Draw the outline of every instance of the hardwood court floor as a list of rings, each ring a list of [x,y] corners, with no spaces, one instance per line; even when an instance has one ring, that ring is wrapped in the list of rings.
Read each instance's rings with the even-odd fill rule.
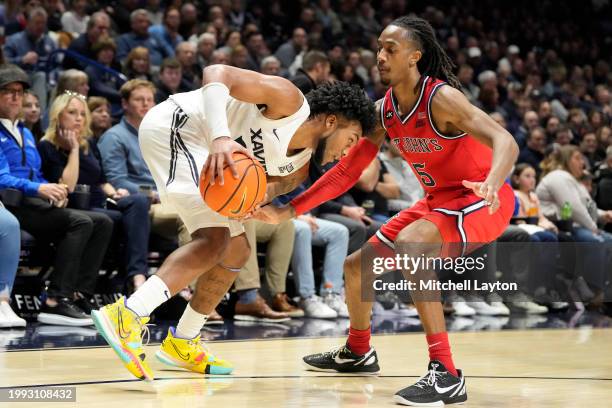
[[[167,370],[153,358],[157,346],[149,346],[146,352],[158,379],[152,383],[145,383],[131,378],[110,348],[70,349],[0,352],[0,387],[46,384],[76,385],[78,406],[111,408],[162,407],[353,407],[362,406],[379,407],[394,407],[391,397],[398,390],[414,382],[416,378],[424,374],[427,362],[423,334],[376,335],[372,340],[378,351],[382,370],[379,377],[356,377],[304,371],[301,365],[301,355],[323,351],[340,343],[345,338],[321,338],[233,341],[209,343],[214,352],[235,363],[237,367],[233,376],[201,378],[192,373]],[[612,405],[612,329],[583,328],[576,330],[543,330],[451,333],[454,356],[467,375],[468,401],[466,407],[608,407]],[[18,407],[35,406],[56,407],[76,405],[55,403],[14,403]]]

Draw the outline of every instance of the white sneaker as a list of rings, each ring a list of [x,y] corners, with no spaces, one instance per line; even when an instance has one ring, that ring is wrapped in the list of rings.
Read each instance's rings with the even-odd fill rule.
[[[463,298],[458,296],[451,301],[454,310],[453,313],[456,316],[472,316],[476,314],[476,311],[471,307],[467,305]]]
[[[330,293],[332,294],[327,295],[323,298],[323,302],[330,308],[336,312],[338,317],[345,318],[349,317],[348,309],[346,304],[344,300],[340,295],[334,293]]]
[[[475,295],[473,295],[468,298],[470,300],[466,302],[467,306],[468,306],[475,310],[476,314],[480,315],[489,316],[494,316],[498,314],[498,310],[490,305],[482,298]]]
[[[516,308],[528,314],[544,314],[548,312],[548,308],[547,307],[530,301],[525,301],[527,302],[515,302],[514,305]]]
[[[495,315],[502,316],[508,316],[510,315],[510,311],[508,307],[502,302],[491,302],[490,305],[492,308],[496,310],[496,311]]]
[[[540,305],[532,301],[530,297],[523,293],[519,293],[513,297],[513,301],[512,305],[518,310],[528,314],[543,314],[548,312],[548,307]]]
[[[314,295],[307,298],[303,299],[299,302],[301,307],[304,311],[306,317],[325,319],[333,319],[338,317],[338,313],[323,302],[320,297]]]
[[[0,301],[0,327],[26,327],[26,321],[17,315],[6,301]]]

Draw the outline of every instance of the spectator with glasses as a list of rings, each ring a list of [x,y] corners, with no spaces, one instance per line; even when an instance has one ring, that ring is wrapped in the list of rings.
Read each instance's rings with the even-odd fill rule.
[[[112,223],[105,216],[97,215],[93,216],[65,208],[68,189],[64,182],[50,183],[42,177],[41,160],[31,133],[18,119],[22,109],[24,91],[29,85],[27,73],[14,65],[3,65],[0,70],[0,190],[10,189],[13,198],[11,203],[3,200],[6,206],[19,221],[21,228],[31,234],[40,242],[55,242],[56,251],[47,296],[41,307],[38,321],[49,324],[84,326],[93,324],[91,318],[87,315],[86,310],[90,302],[79,294],[85,294],[93,287],[112,229]]]

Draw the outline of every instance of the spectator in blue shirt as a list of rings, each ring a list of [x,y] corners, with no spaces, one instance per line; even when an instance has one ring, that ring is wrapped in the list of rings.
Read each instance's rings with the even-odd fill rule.
[[[117,56],[119,60],[123,62],[129,53],[131,49],[140,46],[147,48],[150,52],[151,64],[155,66],[161,65],[163,59],[170,56],[162,43],[156,38],[149,34],[150,18],[146,10],[142,9],[137,9],[131,13],[130,18],[132,31],[122,35],[118,38],[117,45]]]
[[[164,13],[163,20],[163,24],[151,26],[148,30],[151,37],[156,39],[164,48],[167,56],[174,56],[176,47],[179,43],[183,42],[183,38],[178,31],[180,24],[180,13],[178,9],[174,7],[167,7]]]
[[[32,86],[32,90],[38,97],[42,107],[46,108],[47,104],[47,86],[45,73],[41,71],[41,66],[45,63],[47,58],[57,47],[47,33],[47,12],[41,7],[37,7],[32,9],[29,13],[25,30],[14,34],[8,37],[4,49],[6,61],[19,66],[28,73]]]
[[[161,207],[153,178],[145,162],[140,149],[138,138],[138,129],[145,115],[154,105],[155,86],[149,81],[134,79],[125,83],[119,90],[121,97],[124,115],[119,123],[111,128],[103,134],[98,142],[98,147],[100,151],[106,180],[118,189],[126,189],[132,194],[149,191],[153,203],[151,210],[153,216],[151,227],[152,231],[167,238],[175,239],[177,230],[177,214],[164,212]]]
[[[101,263],[112,231],[112,222],[106,216],[81,212],[64,208],[68,191],[65,184],[47,182],[41,175],[41,160],[32,134],[18,119],[21,113],[24,91],[28,84],[27,74],[15,65],[0,66],[0,190],[12,189],[13,202],[3,202],[19,221],[21,228],[43,242],[54,242],[57,249],[46,300],[42,305],[38,319],[41,323],[84,326],[93,324],[88,314],[91,310],[91,299]]]

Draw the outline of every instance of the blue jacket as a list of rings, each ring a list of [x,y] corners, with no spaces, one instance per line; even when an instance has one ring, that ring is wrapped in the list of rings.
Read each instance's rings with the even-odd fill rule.
[[[122,63],[132,49],[139,46],[147,48],[149,51],[151,65],[160,66],[163,60],[164,59],[173,56],[168,54],[162,43],[156,38],[152,36],[142,37],[130,32],[120,36],[117,41],[117,57]]]
[[[144,160],[140,149],[137,130],[122,117],[120,123],[106,131],[101,137],[98,143],[98,148],[102,157],[103,167],[107,181],[112,184],[115,188],[125,188],[133,194],[139,193],[139,185],[150,185],[155,189],[155,183],[149,170]]]
[[[22,64],[21,58],[29,51],[34,51],[39,55],[38,66],[44,63],[49,55],[56,49],[56,45],[51,39],[48,34],[45,34],[35,42],[29,37],[26,31],[21,31],[8,37],[4,46],[4,53],[8,62],[15,64],[19,66],[26,71],[30,72],[38,70],[36,65]]]
[[[16,140],[4,126],[0,123],[0,190],[8,188],[18,189],[28,196],[37,196],[40,184],[48,182],[42,177],[41,170],[41,159],[36,147],[35,140],[31,132],[22,123],[18,123],[18,127],[24,142],[23,150]]]
[[[173,41],[165,26],[160,24],[161,25],[154,25],[149,28],[149,34],[158,41],[163,47],[167,56],[170,57],[175,57],[175,49],[178,44],[184,41],[182,36],[179,33]]]

